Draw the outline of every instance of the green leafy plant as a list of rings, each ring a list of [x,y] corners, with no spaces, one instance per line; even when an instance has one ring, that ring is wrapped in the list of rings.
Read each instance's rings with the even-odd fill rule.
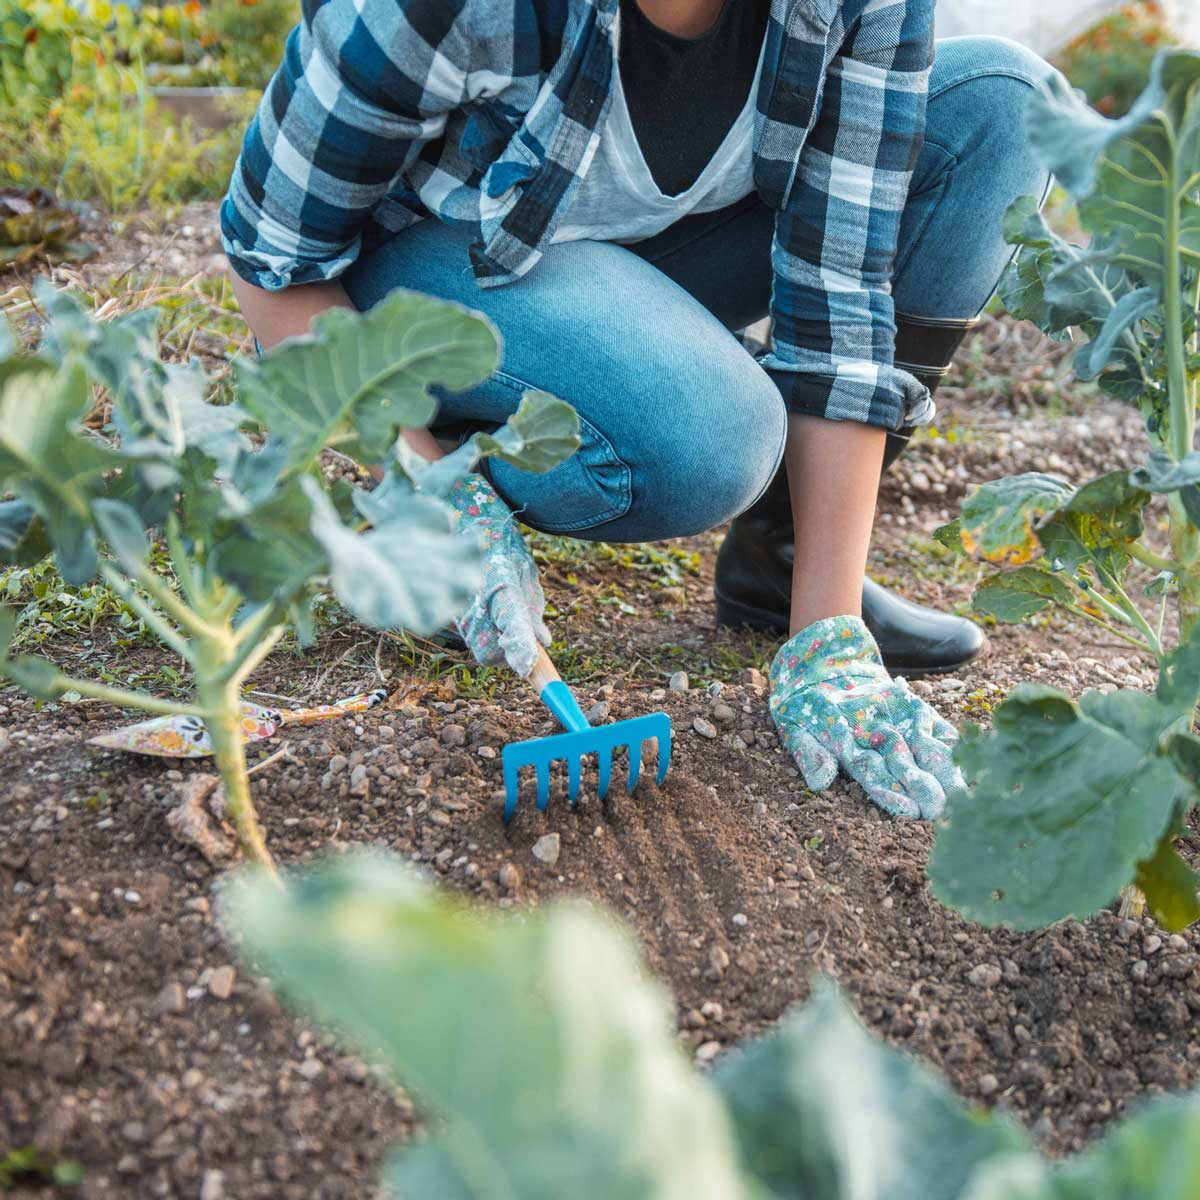
[[[297,21],[298,13],[293,0],[191,0],[183,5],[142,6],[140,13],[149,13],[159,31],[147,48],[148,76],[152,82],[171,85],[208,86],[227,85],[263,89],[282,59],[285,37]]]
[[[1057,64],[1074,86],[1081,88],[1092,105],[1107,116],[1120,116],[1127,112],[1143,89],[1147,72],[1157,52],[1176,43],[1161,4],[1154,0],[1136,0],[1125,4],[1071,41],[1058,56]]]
[[[240,141],[238,128],[253,108],[253,95],[233,103],[230,128],[201,135],[189,121],[178,122],[151,94],[146,64],[186,19],[178,6],[136,8],[99,0],[0,0],[0,174],[22,187],[41,187],[74,201],[97,202],[109,215],[121,215],[147,207],[166,207],[195,198],[217,196],[225,187]]]
[[[686,1062],[673,1035],[671,1005],[617,924],[578,903],[556,903],[520,917],[479,912],[438,894],[419,874],[395,860],[362,854],[344,856],[289,878],[282,893],[267,879],[244,874],[223,896],[224,921],[244,940],[244,952],[299,1008],[332,1027],[411,1092],[430,1118],[433,1134],[393,1156],[383,1173],[386,1194],[417,1200],[646,1200],[1183,1200],[1200,1190],[1200,1095],[1158,1100],[1078,1158],[1052,1164],[1035,1150],[1029,1136],[1005,1116],[968,1109],[925,1067],[870,1038],[832,987],[821,984],[805,1009],[785,1017],[778,1029],[701,1073]]]
[[[53,1159],[33,1147],[21,1147],[7,1152],[0,1159],[0,1186],[7,1188],[14,1187],[21,1183],[40,1183],[52,1186],[57,1190],[72,1192],[82,1184],[84,1176],[83,1167],[72,1159]]]
[[[26,189],[0,188],[0,267],[23,264],[40,257],[71,261],[83,261],[95,253],[96,248],[81,240],[82,222],[79,212],[41,188]]]
[[[398,435],[401,428],[426,426],[437,409],[432,386],[463,390],[486,378],[498,363],[498,340],[492,325],[477,313],[414,293],[397,291],[365,315],[333,310],[316,319],[311,336],[287,340],[262,359],[237,364],[237,404],[218,407],[205,401],[206,377],[199,365],[165,365],[158,359],[152,309],[97,323],[73,298],[42,285],[36,296],[51,320],[35,354],[17,355],[12,338],[0,351],[0,494],[0,565],[30,566],[53,549],[62,578],[77,586],[98,575],[158,639],[190,666],[194,696],[185,702],[65,675],[48,659],[11,653],[16,622],[10,609],[0,610],[0,673],[41,698],[73,692],[156,713],[202,719],[212,741],[227,805],[248,855],[270,861],[250,799],[240,727],[240,687],[290,627],[307,642],[315,593],[330,588],[347,610],[369,625],[433,633],[465,607],[478,584],[480,548],[458,534],[452,510],[438,498],[488,453],[530,470],[545,471],[577,446],[577,417],[569,406],[544,393],[527,393],[512,419],[492,434],[479,434],[433,467],[414,457]],[[381,484],[370,491],[323,477],[319,458],[328,447],[386,468]],[[83,425],[98,384],[112,405],[111,437],[101,437]],[[164,552],[152,555],[152,534],[161,532]]]
[[[1002,621],[1021,621],[1054,605],[1089,620],[1155,658],[1161,668],[1157,692],[1086,693],[1077,703],[1056,689],[1024,685],[996,710],[992,732],[967,727],[958,756],[971,787],[951,801],[929,867],[938,897],[983,923],[1029,928],[1095,911],[1136,880],[1158,919],[1173,929],[1200,918],[1199,879],[1173,849],[1186,814],[1200,795],[1200,741],[1190,731],[1200,685],[1200,457],[1194,446],[1200,358],[1196,316],[1200,287],[1200,54],[1173,50],[1156,58],[1148,85],[1124,118],[1109,121],[1086,107],[1060,79],[1035,96],[1029,115],[1030,135],[1047,165],[1078,201],[1079,221],[1092,240],[1084,247],[1067,243],[1048,227],[1029,196],[1008,213],[1007,233],[1021,249],[1001,292],[1009,311],[1058,337],[1084,334],[1074,358],[1075,373],[1141,408],[1150,444],[1145,464],[1132,472],[1114,471],[1077,487],[1050,475],[1028,474],[984,484],[965,500],[960,520],[939,531],[939,541],[1009,568],[984,579],[974,597],[975,608]],[[1133,597],[1139,587],[1158,612],[1148,618]],[[1171,638],[1165,616],[1173,606],[1177,633]],[[1165,525],[1165,547],[1151,536]]]

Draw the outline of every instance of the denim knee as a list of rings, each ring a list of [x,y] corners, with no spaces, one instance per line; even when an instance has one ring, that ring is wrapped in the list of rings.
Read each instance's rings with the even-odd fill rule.
[[[740,350],[736,364],[709,364],[711,371],[698,362],[682,383],[671,427],[661,431],[661,439],[642,472],[636,472],[631,517],[638,513],[661,532],[644,536],[671,537],[695,535],[728,521],[750,507],[766,490],[782,460],[787,431],[787,411],[777,387],[750,357]]]
[[[936,55],[930,83],[930,98],[934,97],[961,83],[980,78],[1010,78],[1034,88],[1055,72],[1055,68],[1029,48],[1011,39],[990,35],[970,35],[938,40],[936,47]]]

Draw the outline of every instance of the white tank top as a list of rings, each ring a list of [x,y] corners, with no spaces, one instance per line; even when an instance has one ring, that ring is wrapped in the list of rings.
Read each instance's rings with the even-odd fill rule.
[[[632,243],[658,233],[686,215],[713,211],[734,203],[754,191],[752,147],[755,102],[763,58],[762,50],[747,101],[716,152],[691,186],[676,196],[666,196],[659,190],[640,150],[621,84],[619,69],[614,65],[613,93],[595,154],[550,242],[554,243],[586,239]],[[614,45],[619,44],[619,27],[614,23]]]

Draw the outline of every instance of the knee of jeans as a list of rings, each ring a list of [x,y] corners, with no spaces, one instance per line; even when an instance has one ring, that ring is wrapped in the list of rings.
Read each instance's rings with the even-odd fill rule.
[[[697,404],[697,388],[679,397],[679,416],[664,433],[655,459],[644,473],[641,494],[635,485],[634,509],[646,508],[659,515],[660,537],[692,536],[726,522],[750,507],[766,490],[782,460],[787,430],[787,411],[777,388],[763,370],[744,356],[737,370],[705,376],[702,394],[712,398],[704,405]]]
[[[1036,87],[1055,72],[1055,68],[1033,50],[1012,39],[993,35],[969,35],[938,42],[937,53],[943,58],[941,72],[936,67],[931,94],[935,94],[962,81],[977,78],[998,79],[1007,78],[1030,87]],[[946,81],[940,85],[936,76],[944,76]]]

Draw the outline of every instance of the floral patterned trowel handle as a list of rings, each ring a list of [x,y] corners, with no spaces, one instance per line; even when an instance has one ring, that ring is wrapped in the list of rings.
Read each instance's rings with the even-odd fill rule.
[[[88,743],[110,749],[146,755],[187,758],[212,755],[212,745],[203,720],[194,716],[174,715],[155,718],[114,730],[90,739]],[[303,725],[365,711],[379,704],[386,696],[386,690],[378,689],[371,692],[354,695],[331,704],[299,709],[276,709],[243,700],[241,708],[241,730],[246,743],[271,738],[281,726],[292,724]]]

